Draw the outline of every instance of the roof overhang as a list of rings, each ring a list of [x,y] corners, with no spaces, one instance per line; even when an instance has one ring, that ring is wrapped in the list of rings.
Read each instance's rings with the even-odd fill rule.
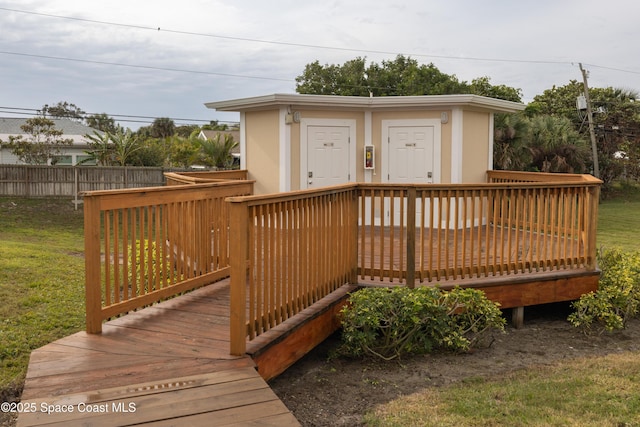
[[[352,96],[316,95],[300,94],[273,94],[262,96],[205,103],[206,107],[217,111],[240,112],[263,110],[271,109],[283,106],[290,106],[298,108],[321,109],[344,109],[371,110],[406,109],[426,109],[462,107],[472,109],[488,110],[493,112],[512,113],[524,110],[524,104],[499,99],[467,94],[441,95],[407,96],[364,97]]]

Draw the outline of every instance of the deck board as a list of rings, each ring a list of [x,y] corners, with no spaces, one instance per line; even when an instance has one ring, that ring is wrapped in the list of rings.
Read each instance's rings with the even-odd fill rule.
[[[244,425],[300,425],[260,376],[249,356],[231,356],[229,350],[229,281],[225,280],[184,295],[112,320],[103,325],[103,334],[95,335],[79,332],[39,348],[32,353],[22,398],[22,403],[33,403],[39,411],[42,405],[71,404],[75,410],[71,413],[56,412],[51,414],[41,412],[20,414],[17,426],[48,425],[82,425],[103,426],[126,425],[172,425],[215,426],[239,424]],[[107,412],[79,412],[86,403]],[[135,412],[119,412],[118,409],[129,408],[129,403],[135,405]]]

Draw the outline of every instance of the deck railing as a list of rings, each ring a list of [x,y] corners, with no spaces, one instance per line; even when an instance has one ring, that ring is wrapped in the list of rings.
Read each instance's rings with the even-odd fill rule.
[[[221,182],[233,180],[248,180],[248,170],[222,170],[220,171],[183,172],[170,172],[164,173],[166,185],[172,185],[193,184],[202,183]]]
[[[578,184],[530,183],[509,184],[494,184],[406,186],[360,184],[359,257],[358,271],[360,280],[404,283],[411,287],[417,282],[444,281],[542,271],[561,268],[594,268],[595,242],[591,240],[597,197],[586,186]]]
[[[368,282],[414,286],[418,282],[437,282],[566,269],[595,270],[595,234],[600,180],[576,174],[563,182],[510,172],[490,176],[490,180],[502,181],[483,184],[413,185],[385,184],[356,184],[276,195],[230,198],[231,224],[231,354],[244,354],[246,342],[274,327],[343,284]]]
[[[138,189],[88,192],[84,194],[86,287],[86,330],[90,333],[100,333],[104,320],[212,282],[229,275],[228,225],[229,221],[228,206],[224,201],[229,196],[248,195],[253,193],[253,181],[233,181],[203,184],[181,185]]]
[[[232,342],[232,354],[243,354],[246,336],[252,339],[288,319],[348,282],[354,281],[357,251],[356,244],[357,199],[354,184],[319,190],[287,193],[278,195],[256,196],[230,199],[231,232],[233,236],[231,243],[231,314],[231,335],[238,338]]]

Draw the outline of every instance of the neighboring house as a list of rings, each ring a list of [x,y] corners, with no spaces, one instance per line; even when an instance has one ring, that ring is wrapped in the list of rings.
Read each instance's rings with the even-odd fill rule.
[[[240,141],[240,130],[201,130],[197,138],[204,139],[214,140],[220,134],[220,141],[224,141],[225,136],[230,135],[233,139],[235,141],[239,143]],[[234,165],[240,164],[240,145],[238,144],[232,151],[232,155],[234,158]]]
[[[486,171],[493,168],[493,119],[495,113],[512,113],[525,109],[523,104],[475,95],[402,96],[392,97],[356,97],[292,94],[273,94],[264,96],[206,103],[206,107],[222,111],[240,112],[240,145],[241,169],[248,169],[250,179],[256,180],[255,193],[260,194],[312,188],[349,182],[396,183],[475,183],[486,182]]]
[[[96,129],[90,127],[66,118],[50,118],[55,124],[55,128],[63,131],[62,138],[73,139],[73,145],[63,147],[63,154],[57,157],[57,165],[74,165],[90,157],[85,153],[89,148],[88,142],[84,136],[88,134],[91,136]],[[21,127],[25,123],[27,119],[21,118],[0,118],[0,141],[9,142],[9,136],[14,136],[23,135],[24,139],[30,136],[25,134]],[[0,164],[22,164],[9,148],[5,147],[0,147]]]

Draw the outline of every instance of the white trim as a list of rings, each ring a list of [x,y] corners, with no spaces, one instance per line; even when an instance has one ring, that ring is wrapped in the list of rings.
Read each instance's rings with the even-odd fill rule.
[[[389,182],[389,174],[390,176],[389,165],[388,145],[389,137],[389,128],[399,126],[426,127],[434,127],[433,156],[433,172],[432,183],[441,183],[441,151],[442,147],[441,130],[441,123],[440,119],[407,119],[405,120],[382,120],[382,140],[380,145],[381,169],[382,177],[380,182]]]
[[[308,126],[331,126],[348,127],[350,140],[349,147],[349,170],[350,182],[356,182],[356,120],[346,119],[329,119],[307,118],[302,118],[300,122],[300,189],[308,189],[308,163],[307,159],[308,147]]]
[[[286,192],[291,191],[291,126],[285,124],[285,117],[288,111],[286,107],[281,107],[279,113],[278,128],[279,126],[279,192]]]
[[[269,95],[205,103],[205,107],[219,111],[241,111],[267,109],[271,109],[277,106],[287,106],[294,105],[300,107],[329,109],[338,108],[378,109],[399,108],[435,108],[446,109],[457,106],[462,106],[486,109],[499,112],[515,112],[524,110],[525,104],[498,99],[468,94],[438,95],[370,97],[323,95],[297,94],[273,94]]]
[[[372,139],[372,111],[364,111],[364,146],[374,146]],[[373,176],[376,175],[375,169],[371,170],[364,170],[364,183],[371,183],[373,180]],[[363,168],[364,166],[364,156],[363,158]],[[374,165],[375,168],[375,162]]]
[[[488,161],[487,170],[493,170],[494,164],[494,136],[494,113],[489,113],[489,140],[488,147],[489,145]]]
[[[463,125],[464,123],[463,118],[464,116],[461,108],[453,108],[452,112],[451,125],[451,183],[462,183],[462,176],[463,146]]]
[[[240,133],[240,168],[246,171],[247,167],[247,157],[246,152],[247,154],[246,129],[246,113],[241,111],[240,116],[240,125],[239,129]]]

